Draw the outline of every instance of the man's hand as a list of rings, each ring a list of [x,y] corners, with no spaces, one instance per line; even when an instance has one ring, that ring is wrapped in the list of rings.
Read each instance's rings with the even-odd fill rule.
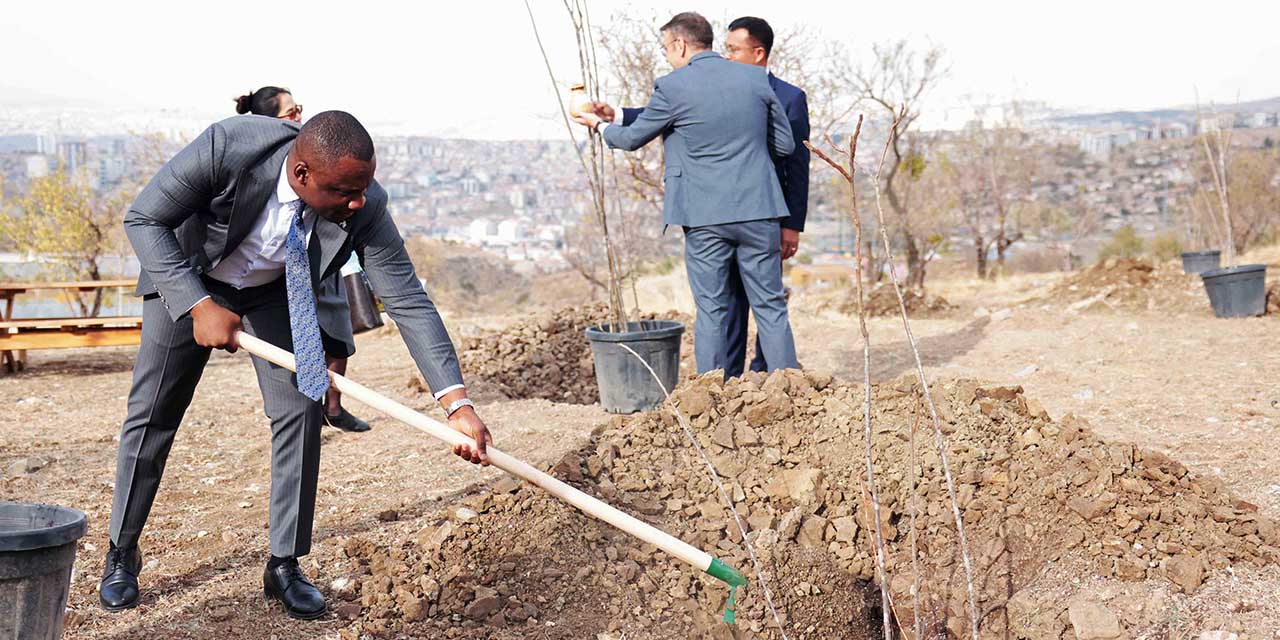
[[[196,343],[202,347],[224,349],[231,353],[237,352],[238,346],[235,340],[235,332],[243,330],[241,317],[214,302],[211,298],[206,298],[195,305],[190,312],[193,319],[193,332]]]
[[[791,258],[797,253],[800,239],[800,232],[796,230],[785,228],[781,228],[781,259],[785,261]]]
[[[589,129],[594,129],[603,120],[594,113],[581,113],[576,115],[572,116],[574,121],[585,126]]]
[[[492,437],[486,426],[472,407],[464,406],[455,411],[449,419],[450,427],[472,438],[475,442],[474,446],[461,444],[454,446],[453,450],[454,454],[468,461],[485,466],[490,464],[487,452],[487,446],[492,444]]]
[[[597,117],[606,122],[614,122],[616,115],[615,110],[609,104],[602,102],[593,102],[591,103],[593,111]]]

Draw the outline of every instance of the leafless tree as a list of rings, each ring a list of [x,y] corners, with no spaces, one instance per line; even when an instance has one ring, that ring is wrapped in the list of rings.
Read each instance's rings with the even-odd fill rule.
[[[612,327],[617,331],[626,331],[628,326],[627,312],[622,297],[624,271],[612,237],[609,212],[610,204],[607,194],[608,164],[604,143],[597,131],[588,131],[586,144],[587,154],[582,153],[561,94],[561,89],[540,36],[532,9],[527,0],[525,4],[535,36],[557,98],[564,124],[584,169],[590,192],[591,206],[603,243],[608,276],[608,302]],[[574,29],[579,63],[579,73],[589,94],[596,96],[602,94],[595,38],[590,15],[585,0],[564,0],[564,5]],[[615,208],[619,201],[616,197],[614,201]],[[616,216],[621,214],[615,209]]]
[[[942,65],[943,51],[933,46],[918,52],[904,40],[873,45],[871,62],[854,67],[847,72],[853,95],[860,105],[879,113],[879,120],[885,124],[890,154],[886,172],[878,175],[881,182],[878,187],[885,195],[894,217],[895,233],[903,244],[907,265],[906,285],[913,287],[923,286],[927,240],[920,236],[919,225],[913,218],[918,213],[912,208],[911,188],[926,167],[924,139],[916,136],[913,128],[920,116],[923,99],[946,73]]]
[[[1023,218],[1035,219],[1032,190],[1043,151],[1021,125],[1015,104],[999,121],[988,123],[983,108],[975,109],[975,117],[946,149],[945,171],[957,195],[961,213],[960,218],[972,241],[978,278],[990,278],[1003,271],[1009,248],[1024,238]],[[994,250],[998,267],[992,270],[988,263]]]

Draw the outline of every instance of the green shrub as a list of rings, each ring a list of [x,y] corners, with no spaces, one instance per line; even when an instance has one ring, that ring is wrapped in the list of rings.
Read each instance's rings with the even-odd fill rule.
[[[1183,250],[1182,246],[1176,235],[1171,232],[1165,232],[1155,237],[1152,241],[1151,250],[1157,259],[1164,261],[1172,260],[1179,257]]]
[[[1104,260],[1110,258],[1135,258],[1141,256],[1144,250],[1144,241],[1137,234],[1132,225],[1124,225],[1113,234],[1112,239],[1102,246],[1099,251],[1098,260]]]

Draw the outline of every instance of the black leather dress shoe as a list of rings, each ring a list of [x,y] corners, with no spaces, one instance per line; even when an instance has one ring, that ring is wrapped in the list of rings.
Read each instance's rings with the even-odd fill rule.
[[[371,427],[367,422],[355,417],[344,408],[336,415],[330,415],[326,412],[323,413],[324,423],[347,432],[362,432],[369,431]]]
[[[107,554],[102,581],[99,589],[100,603],[107,611],[118,611],[135,607],[139,598],[139,591],[137,577],[143,564],[140,552],[136,546],[127,548],[118,548],[112,543]]]
[[[273,568],[269,566],[264,573],[264,595],[269,599],[279,600],[283,605],[286,612],[292,618],[306,620],[316,619],[324,615],[327,610],[324,597],[316,587],[308,581],[301,571],[296,559],[291,558]]]

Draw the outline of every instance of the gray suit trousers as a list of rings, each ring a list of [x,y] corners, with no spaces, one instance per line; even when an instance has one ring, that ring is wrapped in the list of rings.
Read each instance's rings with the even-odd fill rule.
[[[190,314],[174,321],[158,297],[144,300],[142,337],[120,440],[109,536],[118,547],[137,544],[155,497],[174,437],[210,355],[210,350],[195,344]],[[271,483],[269,517],[271,554],[280,557],[305,555],[310,551],[320,452],[321,405],[298,392],[293,372],[253,357],[253,361],[272,432]],[[242,316],[246,331],[276,346],[292,351],[287,298],[283,279],[265,285],[238,290],[205,277],[205,285],[215,302]]]
[[[793,335],[790,327],[781,272],[780,226],[775,218],[742,222],[685,228],[685,250],[688,275],[697,310],[695,325],[695,354],[698,373],[728,368],[730,344],[728,339],[729,317],[734,295],[731,267],[736,264],[757,325],[759,340],[769,370],[798,367]]]

